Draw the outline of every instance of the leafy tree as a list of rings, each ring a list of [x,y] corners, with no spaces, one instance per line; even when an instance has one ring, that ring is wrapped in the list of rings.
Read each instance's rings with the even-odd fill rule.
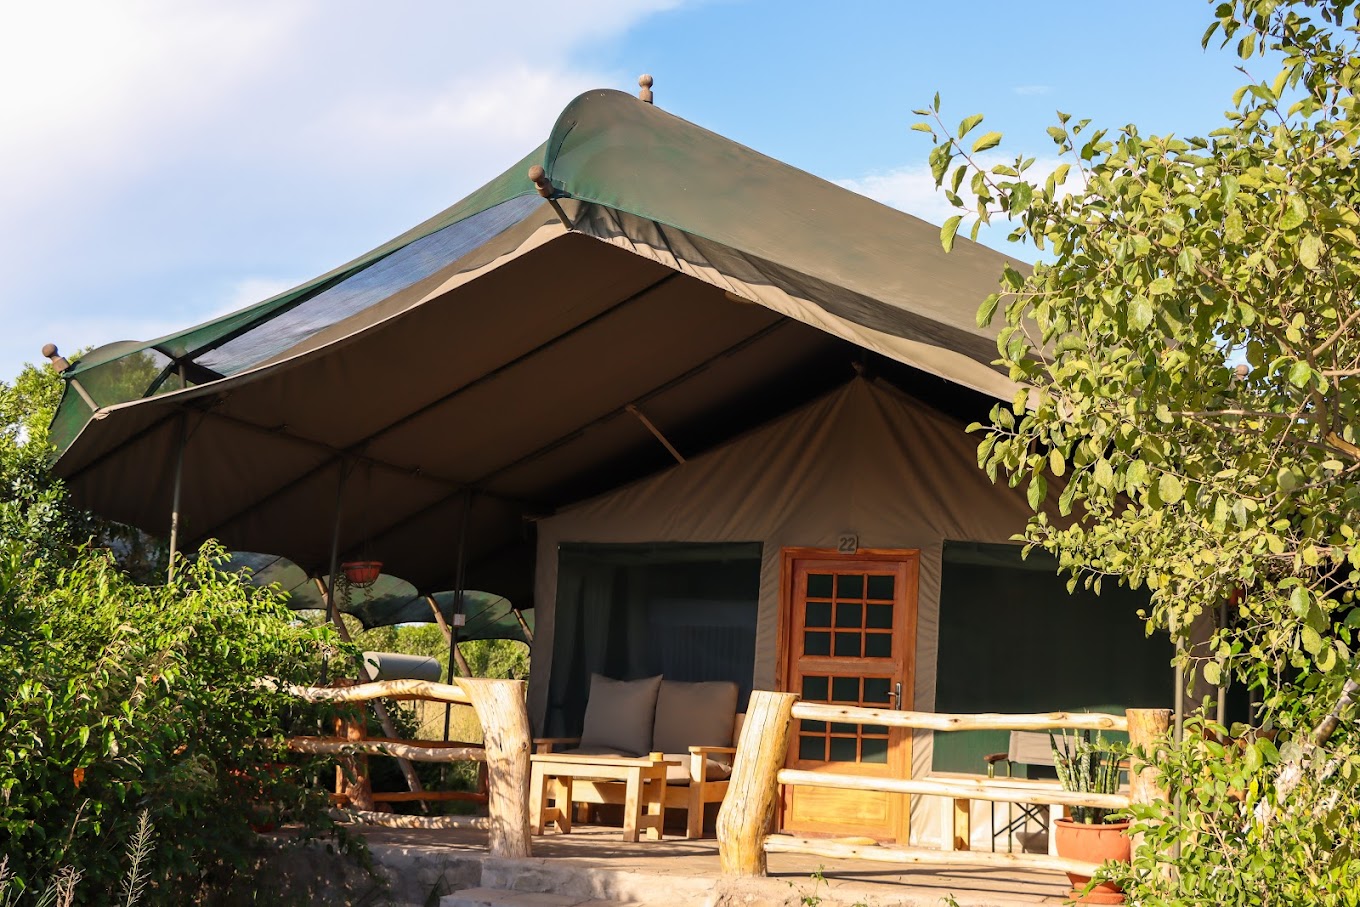
[[[60,389],[55,374],[29,366],[11,383],[0,383],[0,858],[4,863],[4,904],[25,889],[36,904],[44,887],[79,877],[73,903],[105,903],[123,875],[126,850],[144,815],[155,830],[155,847],[139,848],[144,903],[192,903],[218,895],[258,856],[252,824],[284,817],[302,819],[314,830],[327,827],[325,794],[312,784],[309,765],[289,759],[281,748],[282,735],[296,721],[315,728],[316,711],[257,685],[263,675],[308,682],[316,677],[321,647],[332,646],[330,632],[296,625],[273,591],[255,589],[215,569],[218,552],[208,548],[173,585],[142,585],[138,573],[164,579],[164,562],[153,539],[79,511],[49,474],[48,423]]]
[[[47,469],[54,453],[49,434],[50,423],[62,393],[61,378],[50,369],[29,364],[11,383],[0,382],[0,532],[6,537],[22,537],[38,547],[48,559],[64,560],[89,541],[110,551],[124,570],[143,582],[157,581],[165,575],[167,550],[163,541],[133,528],[97,517],[71,505]]]
[[[1194,619],[1229,599],[1230,618],[1215,630],[1210,651],[1186,658],[1210,686],[1236,678],[1255,691],[1261,720],[1284,746],[1259,738],[1244,743],[1232,778],[1194,774],[1221,744],[1198,736],[1161,766],[1195,793],[1181,822],[1171,813],[1152,816],[1160,844],[1185,843],[1177,874],[1143,871],[1137,895],[1152,903],[1192,902],[1220,883],[1219,902],[1347,903],[1360,881],[1360,861],[1352,847],[1360,829],[1354,786],[1360,767],[1354,726],[1356,585],[1360,578],[1360,298],[1360,121],[1355,92],[1360,75],[1360,25],[1354,0],[1236,0],[1218,3],[1203,41],[1234,46],[1250,81],[1237,91],[1222,126],[1201,137],[1146,134],[1133,125],[1108,130],[1062,113],[1048,131],[1065,163],[1044,180],[1032,177],[1032,157],[988,167],[977,156],[1003,141],[971,115],[950,131],[940,116],[938,95],[916,128],[932,135],[931,165],[937,182],[962,212],[945,223],[941,238],[948,249],[966,216],[979,226],[1005,219],[1015,241],[1030,242],[1046,256],[1028,275],[1006,268],[1001,289],[979,309],[982,326],[1000,316],[999,361],[1026,390],[993,411],[978,452],[981,467],[1027,489],[1034,513],[1023,539],[1055,553],[1073,580],[1097,588],[1108,579],[1151,590],[1148,625],[1185,638]],[[1058,515],[1039,510],[1051,480],[1063,483]],[[1263,79],[1249,73],[1257,65],[1275,70]],[[1272,784],[1282,752],[1288,770]]]

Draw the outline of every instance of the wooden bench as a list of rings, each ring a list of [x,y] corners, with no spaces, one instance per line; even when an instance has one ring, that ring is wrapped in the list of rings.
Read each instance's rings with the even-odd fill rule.
[[[622,802],[624,807],[623,839],[627,842],[637,842],[642,831],[649,840],[661,840],[667,784],[666,770],[681,763],[665,760],[659,752],[643,757],[598,756],[578,754],[539,753],[531,755],[530,819],[532,834],[542,835],[547,824],[556,824],[562,835],[571,833],[572,802],[591,803]],[[622,781],[622,799],[617,796]]]

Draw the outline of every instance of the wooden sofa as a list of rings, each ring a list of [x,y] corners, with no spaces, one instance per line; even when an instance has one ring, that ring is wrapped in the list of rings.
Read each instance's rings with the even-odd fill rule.
[[[659,758],[679,764],[668,767],[663,808],[687,811],[686,838],[702,838],[706,805],[722,801],[728,788],[735,743],[743,715],[737,712],[737,685],[724,681],[689,683],[655,677],[623,682],[593,674],[582,736],[574,738],[536,738],[536,753],[572,753],[604,759],[641,757],[659,753]],[[578,777],[572,782],[570,800],[583,810],[594,804],[624,804],[626,792],[623,781]],[[569,810],[570,804],[557,804],[555,810]]]

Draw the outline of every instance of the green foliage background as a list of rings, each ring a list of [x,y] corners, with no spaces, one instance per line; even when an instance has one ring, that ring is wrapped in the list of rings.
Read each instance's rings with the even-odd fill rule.
[[[158,545],[139,534],[97,521],[71,507],[47,473],[46,427],[59,390],[55,376],[29,367],[12,384],[0,384],[0,732],[0,852],[12,877],[8,891],[24,886],[36,895],[67,866],[80,871],[75,903],[105,904],[122,877],[125,851],[142,813],[150,814],[156,842],[141,870],[150,876],[143,903],[181,904],[212,901],[231,889],[234,877],[250,864],[257,840],[251,825],[300,818],[313,832],[327,828],[324,794],[312,785],[313,768],[284,755],[282,736],[293,726],[314,729],[322,715],[258,685],[261,676],[308,682],[316,678],[323,653],[337,651],[329,630],[298,625],[272,591],[256,589],[214,568],[220,552],[207,548],[172,585],[143,585],[139,576],[165,568]]]
[[[1012,240],[1030,243],[1046,256],[1027,276],[1007,267],[1001,287],[979,310],[980,326],[999,318],[998,361],[1022,388],[980,428],[979,466],[1027,491],[1034,513],[1023,538],[1056,554],[1075,585],[1114,581],[1151,590],[1148,626],[1187,641],[1193,621],[1230,603],[1207,648],[1187,647],[1181,661],[1208,691],[1232,679],[1252,692],[1260,731],[1192,724],[1182,746],[1156,755],[1155,763],[1184,805],[1138,810],[1146,842],[1127,881],[1132,901],[1151,904],[1355,904],[1360,885],[1359,737],[1354,724],[1358,679],[1355,590],[1360,577],[1360,180],[1360,25],[1354,0],[1236,0],[1213,4],[1203,39],[1235,47],[1247,78],[1219,127],[1200,137],[1152,136],[1131,125],[1109,130],[1061,112],[1049,132],[1064,163],[1045,178],[1032,175],[1032,157],[992,166],[981,158],[1004,140],[975,114],[948,128],[937,96],[915,127],[936,142],[929,159],[937,183],[961,211],[941,231],[947,249],[964,222],[1009,221]],[[1062,485],[1058,513],[1041,510],[1051,482]]]

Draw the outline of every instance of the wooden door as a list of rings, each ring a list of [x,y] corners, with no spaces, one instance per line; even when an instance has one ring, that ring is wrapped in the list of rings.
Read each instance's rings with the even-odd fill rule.
[[[822,550],[785,549],[781,581],[783,590],[781,688],[800,694],[802,700],[881,708],[911,708],[919,551],[875,551],[844,555]],[[897,778],[910,777],[911,731],[837,722],[795,721],[786,766],[802,770]],[[795,833],[869,837],[880,841],[908,841],[908,803],[905,795],[805,787],[784,789],[782,829]]]

